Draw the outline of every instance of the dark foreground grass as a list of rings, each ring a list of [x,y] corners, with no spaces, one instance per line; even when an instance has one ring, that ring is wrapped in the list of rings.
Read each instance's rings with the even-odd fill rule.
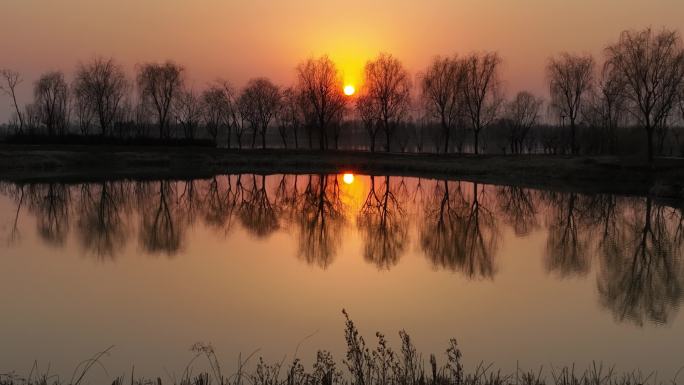
[[[255,352],[243,359],[239,358],[236,372],[231,374],[224,373],[212,345],[197,343],[190,348],[194,355],[179,377],[166,374],[164,378],[136,378],[134,372],[108,380],[103,384],[122,385],[160,385],[164,384],[183,385],[412,385],[606,385],[677,384],[677,374],[670,380],[659,379],[656,373],[644,373],[640,371],[618,374],[611,368],[595,362],[586,370],[579,370],[573,366],[543,368],[529,371],[518,368],[514,373],[505,373],[481,362],[471,371],[464,370],[462,363],[462,354],[455,339],[450,340],[444,356],[439,359],[432,353],[427,360],[417,351],[408,334],[403,330],[399,332],[401,346],[399,351],[394,351],[382,333],[376,333],[377,342],[375,347],[369,346],[344,309],[347,355],[340,366],[329,351],[319,350],[311,369],[307,370],[299,357],[288,363],[284,361],[268,364],[261,357],[255,358]],[[111,347],[78,364],[69,380],[48,373],[36,374],[35,367],[28,376],[22,377],[13,373],[0,374],[0,385],[76,385],[89,383],[88,374],[92,369],[104,369],[102,358],[109,354]],[[209,371],[193,372],[193,366],[203,360]]]

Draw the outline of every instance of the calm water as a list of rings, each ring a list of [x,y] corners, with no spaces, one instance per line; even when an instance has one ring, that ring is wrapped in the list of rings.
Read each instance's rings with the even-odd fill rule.
[[[208,180],[77,184],[0,185],[0,373],[14,370],[27,374],[34,361],[66,377],[81,360],[111,345],[116,346],[104,361],[111,376],[134,368],[141,375],[179,374],[192,357],[189,347],[196,341],[212,342],[229,373],[239,354],[258,351],[269,361],[291,360],[299,343],[298,354],[308,365],[318,349],[330,349],[340,361],[344,351],[342,307],[347,309],[369,341],[379,329],[396,344],[399,329],[406,329],[424,354],[445,352],[449,337],[458,338],[468,368],[482,360],[512,372],[518,363],[527,368],[575,363],[583,367],[595,359],[616,365],[618,371],[655,370],[668,379],[684,364],[684,317],[677,311],[684,300],[684,268],[681,257],[684,240],[684,219],[681,211],[646,198],[574,194],[458,182],[382,176],[302,175],[229,175]]]

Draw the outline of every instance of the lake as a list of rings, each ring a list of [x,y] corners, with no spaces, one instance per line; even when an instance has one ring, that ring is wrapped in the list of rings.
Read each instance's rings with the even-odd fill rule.
[[[0,372],[28,373],[34,363],[68,379],[79,362],[114,344],[103,362],[111,377],[135,369],[136,375],[157,376],[180,374],[194,355],[189,349],[196,342],[212,343],[227,372],[235,369],[239,353],[243,358],[256,350],[268,361],[291,360],[296,354],[309,366],[319,349],[329,349],[340,362],[345,352],[342,309],[346,309],[372,346],[376,330],[384,332],[394,347],[399,343],[398,331],[407,330],[425,360],[431,352],[442,360],[450,337],[458,339],[467,369],[483,361],[512,373],[518,365],[529,369],[572,364],[584,368],[594,360],[616,366],[616,371],[657,371],[660,378],[670,379],[684,363],[684,318],[678,311],[684,299],[684,213],[674,205],[644,197],[588,194],[393,176],[333,175],[255,175],[245,174],[184,181],[109,181],[93,183],[0,183]],[[94,368],[92,378],[104,375],[101,368]]]

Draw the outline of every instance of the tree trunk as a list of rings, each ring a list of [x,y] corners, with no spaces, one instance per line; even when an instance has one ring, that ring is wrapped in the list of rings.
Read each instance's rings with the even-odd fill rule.
[[[654,159],[653,148],[653,128],[649,126],[646,127],[647,133],[647,151],[648,161],[651,165],[652,164]]]
[[[476,129],[472,132],[474,132],[474,154],[476,154],[476,156],[479,152],[478,148],[479,146],[479,129]]]
[[[297,126],[295,125],[293,129],[294,139],[295,150],[296,149],[298,149],[298,139],[297,130]]]
[[[386,152],[390,152],[390,142],[391,144],[390,138],[391,140],[390,130],[386,129],[385,131],[386,137]]]
[[[442,125],[444,133],[445,140],[444,149],[444,153],[448,153],[449,145],[450,132],[449,128],[444,121],[443,119],[442,121]]]
[[[571,127],[571,154],[573,155],[577,155],[578,151],[577,152],[576,139],[576,128],[575,123],[573,118],[570,125]]]

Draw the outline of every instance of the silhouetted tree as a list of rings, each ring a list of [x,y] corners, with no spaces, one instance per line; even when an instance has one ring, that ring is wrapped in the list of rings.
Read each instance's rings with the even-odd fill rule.
[[[428,113],[439,121],[442,129],[444,142],[444,152],[448,153],[450,144],[450,133],[458,118],[460,106],[460,91],[463,85],[464,75],[460,61],[455,58],[444,58],[436,57],[421,77],[422,98]]]
[[[379,127],[385,132],[386,140],[386,151],[390,151],[391,136],[401,121],[406,118],[410,105],[410,82],[409,75],[399,60],[386,53],[381,53],[377,58],[366,63],[364,70],[364,86],[362,92],[362,97],[357,98],[357,106],[364,122],[369,119],[376,120]],[[374,151],[375,135],[377,131],[370,129],[371,137],[371,151]]]
[[[79,130],[81,134],[86,136],[90,134],[91,127],[96,116],[96,112],[93,107],[93,103],[90,99],[90,95],[83,88],[79,88],[74,85],[72,87],[72,103]]]
[[[568,53],[564,53],[556,57],[550,59],[546,69],[549,82],[552,107],[558,110],[562,119],[569,118],[571,134],[571,153],[576,154],[579,152],[576,141],[576,131],[577,121],[583,108],[592,86],[594,69],[594,59],[589,55],[573,55]]]
[[[192,89],[190,89],[181,91],[175,101],[174,111],[177,120],[182,128],[186,139],[193,139],[196,131],[204,114],[202,101],[200,100]]]
[[[73,86],[74,92],[79,100],[86,104],[89,100],[90,108],[94,113],[98,120],[102,135],[107,135],[111,125],[118,113],[127,89],[127,84],[123,70],[113,59],[96,58],[85,64],[82,63],[78,65]]]
[[[51,136],[55,134],[55,130],[59,130],[62,135],[68,126],[68,87],[62,72],[57,71],[53,71],[44,74],[34,83],[34,104],[39,112],[41,122],[46,128],[49,135]]]
[[[619,41],[606,49],[607,59],[616,74],[624,83],[623,89],[626,97],[629,102],[628,109],[632,115],[647,132],[647,150],[649,163],[653,161],[653,131],[659,126],[666,124],[666,120],[676,103],[684,83],[684,52],[681,39],[677,32],[665,29],[657,33],[650,28],[640,31],[624,31],[621,35]]]
[[[7,69],[0,69],[0,90],[8,95],[12,100],[12,105],[15,110],[19,124],[18,128],[16,130],[17,133],[23,133],[24,123],[24,117],[16,99],[16,87],[23,81],[20,74],[18,72]]]
[[[543,102],[542,98],[538,98],[526,91],[522,91],[517,94],[513,100],[506,104],[504,114],[509,130],[510,149],[512,153],[519,154],[523,152],[523,144],[531,128],[536,125]]]
[[[299,147],[298,138],[298,131],[304,122],[304,118],[301,103],[302,105],[302,95],[292,88],[287,88],[281,92],[281,101],[277,116],[278,124],[278,128],[284,147],[287,148],[287,139],[288,135],[293,134],[294,142],[295,149]]]
[[[374,153],[377,135],[381,127],[378,117],[379,108],[376,101],[370,94],[363,93],[356,98],[356,109],[367,133],[368,133],[370,141],[370,151]]]
[[[591,94],[591,101],[588,105],[584,114],[587,121],[592,125],[606,130],[605,135],[605,147],[600,150],[614,153],[617,148],[617,130],[621,121],[624,121],[624,114],[626,106],[626,101],[624,89],[625,85],[624,78],[617,73],[614,69],[611,62],[606,62],[603,66],[599,79]],[[604,143],[596,143],[601,147]]]
[[[474,153],[479,154],[479,138],[480,132],[492,123],[497,118],[503,99],[501,93],[498,70],[501,60],[497,53],[485,53],[483,54],[472,54],[462,59],[463,77],[462,95],[463,99],[463,110],[466,118],[469,122],[474,135]]]
[[[343,93],[343,81],[333,61],[327,56],[323,56],[317,59],[309,59],[297,66],[298,82],[298,89],[302,94],[304,98],[308,123],[312,124],[319,130],[320,149],[328,148],[327,131],[332,123],[341,118],[341,112],[345,109],[346,99]]]
[[[227,142],[229,149],[231,144],[230,138],[231,136],[231,122],[234,107],[231,100],[230,89],[222,85],[216,84],[203,91],[201,97],[203,121],[206,129],[213,141],[216,143],[220,130],[225,126],[228,130],[228,137]]]
[[[240,105],[240,110],[244,117],[249,123],[253,130],[252,143],[252,147],[255,147],[255,142],[257,134],[261,136],[262,144],[262,148],[266,148],[266,135],[269,126],[274,119],[280,107],[280,99],[281,97],[279,88],[269,80],[265,78],[251,79],[241,93],[238,102]]]
[[[140,66],[137,76],[137,83],[142,100],[151,104],[157,116],[157,121],[160,138],[169,137],[169,120],[172,107],[175,101],[182,92],[183,84],[183,67],[170,61],[163,63],[147,63]]]

